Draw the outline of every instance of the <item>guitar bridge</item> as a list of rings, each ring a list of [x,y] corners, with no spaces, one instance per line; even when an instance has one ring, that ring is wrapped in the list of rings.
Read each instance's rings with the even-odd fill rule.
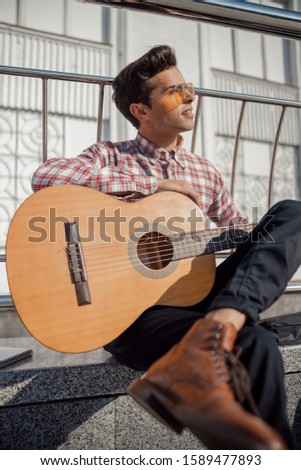
[[[80,238],[79,233],[78,226],[76,222],[72,222],[70,223],[65,223],[65,234],[67,245],[66,252],[67,254],[69,267],[72,281],[75,287],[78,305],[81,306],[91,304],[91,299],[87,277],[84,262],[83,254],[80,242]]]

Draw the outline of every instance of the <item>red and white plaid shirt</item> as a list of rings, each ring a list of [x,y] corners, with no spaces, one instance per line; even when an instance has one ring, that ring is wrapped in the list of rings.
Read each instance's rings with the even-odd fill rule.
[[[53,158],[48,160],[35,171],[32,180],[32,187],[34,191],[53,185],[62,184],[77,184],[89,187],[107,193],[128,193],[123,199],[131,202],[154,193],[157,188],[157,179],[187,180],[201,196],[201,208],[204,214],[211,219],[219,226],[225,226],[234,222],[246,222],[234,205],[231,197],[218,170],[205,158],[196,155],[186,150],[183,146],[183,138],[179,136],[177,146],[173,149],[168,151],[150,142],[138,133],[137,137],[133,140],[115,143],[109,142],[99,142],[93,145],[74,158]]]

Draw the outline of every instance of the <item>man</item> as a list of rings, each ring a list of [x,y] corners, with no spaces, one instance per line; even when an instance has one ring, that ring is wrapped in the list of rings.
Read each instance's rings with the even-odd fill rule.
[[[121,362],[137,370],[149,370],[129,388],[129,394],[161,421],[179,433],[186,426],[211,449],[286,449],[295,447],[286,416],[286,404],[282,363],[277,346],[271,335],[258,325],[259,314],[273,303],[282,293],[287,283],[301,262],[301,204],[296,201],[284,201],[275,205],[246,241],[217,268],[215,284],[207,298],[190,308],[155,306],[147,310],[122,334],[105,347]],[[187,151],[179,134],[194,127],[193,103],[194,91],[192,84],[186,83],[177,65],[174,50],[164,45],[154,48],[120,72],[113,84],[115,102],[119,110],[139,130],[136,139],[118,143],[98,142],[74,159],[50,159],[35,172],[32,183],[34,191],[53,184],[78,184],[88,186],[128,201],[135,201],[159,191],[176,191],[193,199],[201,208],[204,214],[220,226],[227,226],[244,220],[236,209],[219,173],[208,160]],[[268,222],[269,237],[265,237],[267,227]]]

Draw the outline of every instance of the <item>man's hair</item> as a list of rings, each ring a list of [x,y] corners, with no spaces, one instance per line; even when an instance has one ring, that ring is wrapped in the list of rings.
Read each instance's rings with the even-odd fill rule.
[[[113,82],[113,91],[114,89],[113,99],[118,109],[138,130],[140,121],[134,117],[130,111],[130,104],[141,102],[150,106],[150,101],[149,96],[153,88],[149,85],[148,80],[155,75],[165,70],[177,65],[175,53],[173,49],[166,45],[161,45],[153,48],[141,57],[124,68],[116,77]]]

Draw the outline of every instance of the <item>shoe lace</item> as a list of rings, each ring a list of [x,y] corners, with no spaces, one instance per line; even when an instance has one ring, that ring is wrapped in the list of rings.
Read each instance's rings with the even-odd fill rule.
[[[230,378],[231,385],[235,395],[236,399],[241,403],[246,402],[249,407],[251,412],[259,417],[260,417],[260,413],[252,395],[251,390],[250,381],[248,373],[244,366],[239,359],[239,357],[242,351],[241,347],[235,347],[232,352],[225,351],[224,353],[225,361],[228,367]]]

